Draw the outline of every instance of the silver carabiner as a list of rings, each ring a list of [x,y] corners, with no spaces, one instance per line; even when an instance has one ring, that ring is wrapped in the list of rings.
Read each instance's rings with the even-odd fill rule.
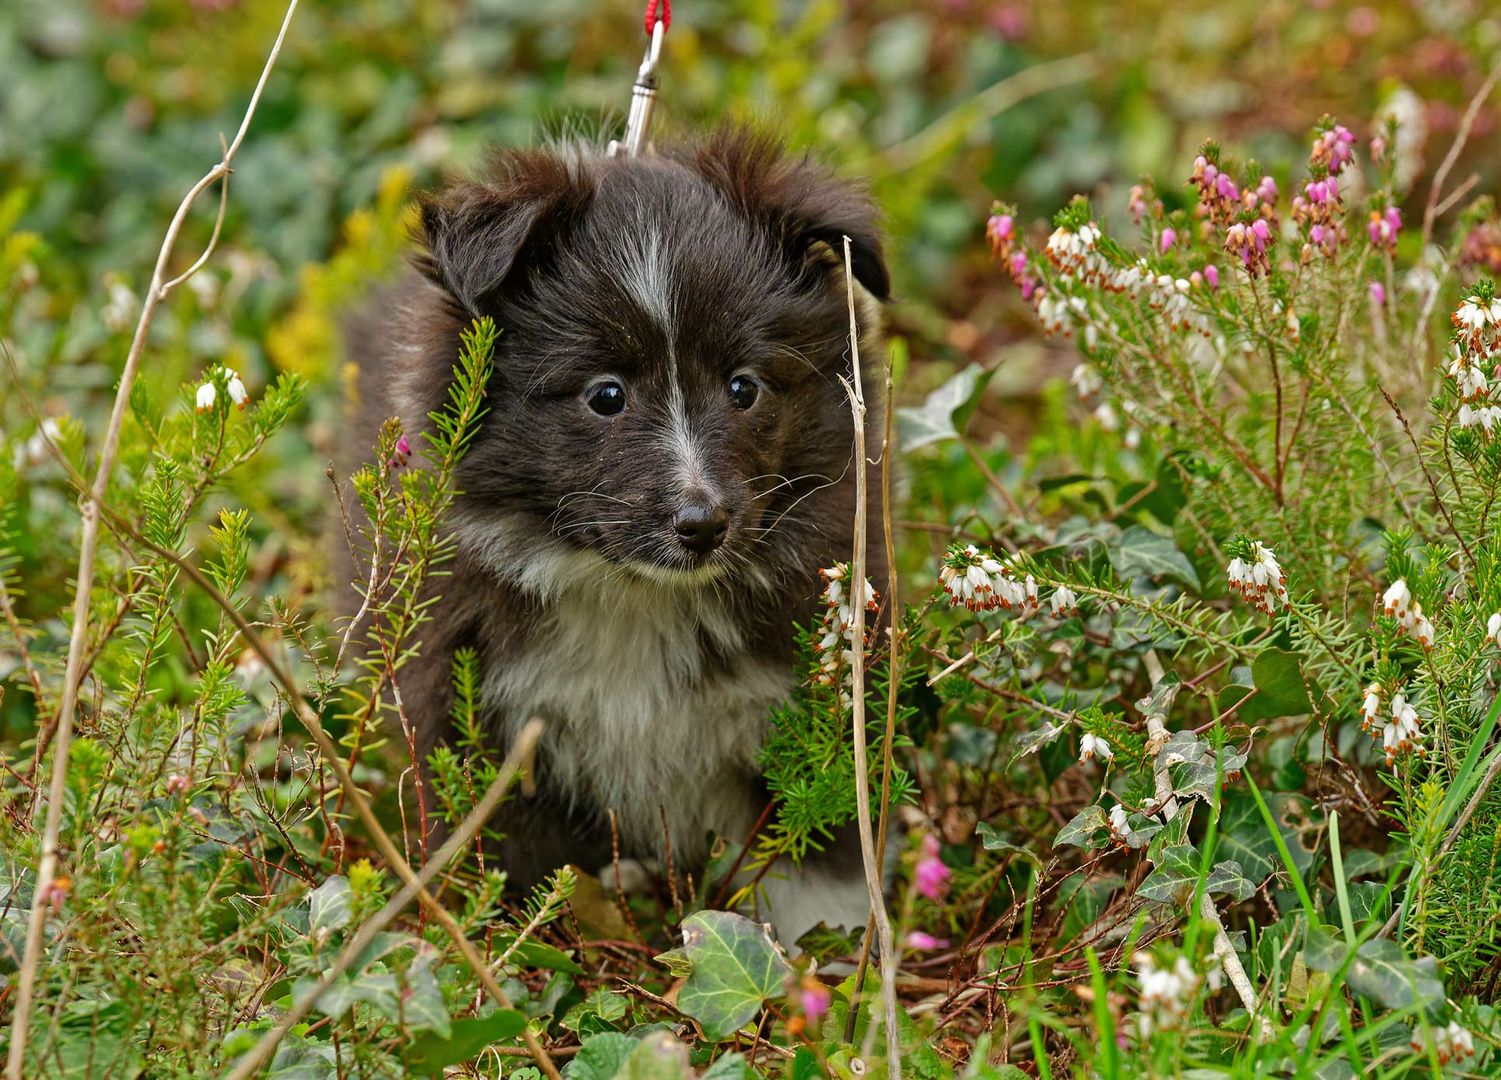
[[[666,24],[659,18],[653,25],[651,38],[633,84],[631,101],[624,140],[611,140],[607,152],[609,156],[618,156],[622,151],[628,156],[637,156],[646,144],[647,133],[658,88],[656,70],[660,57]]]

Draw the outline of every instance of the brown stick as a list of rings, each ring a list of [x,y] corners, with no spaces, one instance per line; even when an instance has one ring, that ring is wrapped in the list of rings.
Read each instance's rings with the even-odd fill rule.
[[[850,238],[843,237],[850,330],[852,381],[844,384],[850,400],[855,442],[856,502],[849,591],[852,614],[852,724],[854,744],[857,821],[867,890],[881,951],[882,991],[885,1015],[888,1075],[894,1080],[902,1078],[897,1019],[896,983],[897,961],[889,919],[886,911],[871,819],[865,708],[865,591],[867,555],[868,478],[865,433],[866,412],[861,377]]]
[[[276,63],[299,0],[290,0],[278,33],[233,141],[222,148],[221,160],[193,185],[178,207],[164,238],[120,379],[92,488],[80,507],[83,525],[70,640],[62,696],[56,715],[52,768],[40,857],[35,880],[36,901],[30,911],[25,949],[19,973],[7,1067],[8,1080],[21,1080],[37,974],[43,954],[46,896],[56,875],[59,837],[69,755],[87,635],[89,608],[103,504],[119,448],[120,434],[149,331],[157,307],[171,289],[184,281],[202,265],[215,246],[219,231],[218,223],[205,253],[183,274],[168,281],[167,268],[187,214],[200,194],[215,183],[227,180],[231,162],[247,132],[265,86]]]

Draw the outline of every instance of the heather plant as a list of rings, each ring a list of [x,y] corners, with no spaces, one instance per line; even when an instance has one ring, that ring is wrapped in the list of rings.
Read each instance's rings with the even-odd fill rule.
[[[454,742],[420,761],[401,697],[454,545],[443,525],[458,463],[484,414],[492,353],[505,328],[480,320],[464,335],[447,401],[420,435],[389,421],[350,476],[322,466],[339,406],[337,319],[397,264],[410,223],[408,170],[379,161],[383,124],[310,123],[360,166],[339,252],[299,273],[295,302],[266,300],[256,258],[216,247],[241,198],[254,231],[284,212],[257,184],[229,194],[200,258],[142,290],[112,218],[107,277],[20,225],[33,206],[51,223],[70,205],[36,181],[0,198],[0,719],[0,1037],[15,1076],[523,1077],[921,1077],[1493,1074],[1501,1031],[1492,1008],[1501,967],[1501,763],[1495,666],[1501,658],[1501,547],[1489,532],[1501,469],[1501,303],[1495,202],[1448,182],[1494,77],[1465,114],[1420,206],[1412,109],[1359,138],[1331,119],[1311,132],[1306,160],[1245,161],[1210,143],[1172,179],[1076,199],[1040,228],[1033,207],[998,204],[972,239],[995,257],[983,303],[1021,302],[1073,375],[1048,384],[1024,441],[996,422],[997,369],[966,367],[918,401],[937,363],[899,333],[885,362],[905,403],[866,450],[867,484],[895,487],[883,533],[892,574],[866,583],[858,562],[825,569],[824,614],[799,634],[800,686],[771,720],[761,762],[773,797],[754,836],[724,837],[701,881],[671,865],[633,893],[629,866],[566,868],[522,898],[507,891],[489,813],[526,776],[528,739],[503,760],[483,730],[478,655],[454,657]],[[784,943],[749,917],[757,887],[865,813],[892,929],[826,926]],[[877,178],[929,281],[964,233],[952,220],[975,196],[939,179],[990,100],[925,117]],[[809,87],[791,122],[867,148],[854,96],[826,109],[810,62],[788,47],[772,81]],[[1011,148],[968,139],[964,160],[1009,189],[1038,188]],[[69,641],[82,505],[99,532],[76,639]],[[267,249],[301,257],[325,223],[313,207]],[[117,448],[93,407],[125,370]],[[153,101],[174,84],[115,62],[111,71]],[[822,42],[833,9],[813,5],[791,39]],[[116,192],[122,170],[88,162],[83,190]],[[695,60],[700,97],[721,77],[719,57]],[[1085,56],[1052,73],[1069,82],[1098,62]],[[888,32],[880,63],[912,63]],[[309,526],[308,504],[326,507],[326,539]],[[63,734],[71,651],[76,714]],[[321,599],[349,585],[354,612]],[[80,78],[103,64],[70,56]]]

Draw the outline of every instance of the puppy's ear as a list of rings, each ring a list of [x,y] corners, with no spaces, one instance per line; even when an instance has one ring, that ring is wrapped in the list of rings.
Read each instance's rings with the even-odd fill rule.
[[[551,153],[534,152],[505,152],[492,158],[487,182],[456,185],[442,196],[424,198],[420,204],[421,226],[428,251],[420,267],[470,315],[484,314],[525,266],[547,256],[549,248],[585,209],[589,196],[588,185],[577,162],[569,162]]]
[[[779,138],[741,126],[721,129],[693,155],[690,165],[756,225],[765,230],[797,266],[823,272],[830,259],[843,266],[843,237],[851,240],[851,264],[856,280],[880,301],[890,299],[890,281],[877,222],[878,210],[859,185],[840,179],[805,156],[789,156]]]

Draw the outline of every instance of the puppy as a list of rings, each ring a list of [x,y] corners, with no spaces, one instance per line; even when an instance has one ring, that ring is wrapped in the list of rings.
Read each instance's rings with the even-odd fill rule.
[[[459,496],[449,520],[458,548],[417,660],[404,674],[403,697],[423,755],[449,736],[451,658],[456,647],[476,648],[482,664],[484,719],[499,752],[532,717],[545,721],[532,796],[517,796],[502,810],[502,865],[520,888],[567,862],[593,868],[610,864],[612,810],[624,856],[661,862],[668,834],[678,870],[701,871],[714,836],[744,843],[768,801],[756,764],[771,710],[795,689],[794,626],[818,618],[819,569],[850,557],[855,503],[852,418],[841,380],[851,376],[842,238],[850,237],[864,356],[875,355],[880,305],[890,289],[873,207],[860,190],[762,134],[735,129],[637,158],[576,149],[500,151],[480,181],[458,184],[421,205],[426,252],[418,266],[350,335],[364,417],[357,445],[368,446],[381,419],[396,414],[415,433],[444,401],[463,330],[482,315],[501,327],[482,426],[457,472]],[[778,867],[768,876],[762,910],[789,944],[816,923],[861,927],[869,911],[852,834],[798,869]],[[871,579],[883,579],[878,536],[871,539]],[[866,376],[871,415],[882,412]]]

